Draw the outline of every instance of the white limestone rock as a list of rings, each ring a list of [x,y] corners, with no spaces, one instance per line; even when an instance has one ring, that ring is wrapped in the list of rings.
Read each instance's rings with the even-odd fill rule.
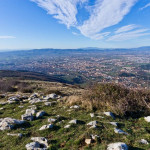
[[[47,124],[49,125],[44,125],[38,130],[43,130],[53,128],[53,124]]]
[[[6,118],[0,119],[0,130],[6,130],[13,129],[15,125],[20,125],[24,123],[25,122],[21,120],[13,119],[8,117]]]
[[[48,122],[52,123],[56,122],[56,119],[50,118],[49,117]]]
[[[74,109],[79,109],[81,107],[77,105],[73,105],[75,106],[72,106],[69,108]]]
[[[147,140],[143,139],[142,138],[139,142],[142,144],[144,144],[148,145],[149,143]]]
[[[89,126],[96,126],[98,122],[96,121],[92,121],[87,124]]]
[[[118,125],[118,123],[116,122],[110,122],[110,124],[117,127]]]
[[[50,102],[45,102],[44,105],[47,106],[52,106],[52,103]]]
[[[128,135],[127,133],[120,129],[114,128],[114,132],[119,134],[123,134]]]
[[[7,133],[8,136],[16,136],[21,138],[23,135],[21,133],[15,134]]]
[[[94,116],[94,113],[90,113],[91,118],[95,117]]]
[[[125,143],[119,142],[115,143],[113,143],[108,145],[107,150],[128,150],[128,147]]]
[[[32,104],[38,103],[43,101],[39,98],[35,98],[31,100],[28,102]]]
[[[145,121],[150,122],[150,116],[146,116],[148,117],[144,117]]]
[[[115,118],[115,117],[113,113],[111,112],[104,112],[105,115],[113,118],[114,120]]]
[[[73,120],[72,120],[68,123],[73,124],[77,124],[78,121],[75,119]]]
[[[26,144],[26,146],[25,146],[27,150],[37,150],[41,147],[39,142],[33,142]],[[40,150],[41,150],[41,149],[40,148]],[[44,150],[44,149],[43,148],[43,150]]]
[[[36,118],[39,118],[45,115],[47,113],[45,111],[41,111],[36,114]]]
[[[44,137],[32,137],[31,140],[37,142],[38,142],[44,146],[46,148],[48,148],[48,140]]]
[[[72,125],[67,125],[63,128],[70,128],[71,126]]]
[[[92,143],[92,139],[85,139],[85,143],[88,145],[90,145]]]

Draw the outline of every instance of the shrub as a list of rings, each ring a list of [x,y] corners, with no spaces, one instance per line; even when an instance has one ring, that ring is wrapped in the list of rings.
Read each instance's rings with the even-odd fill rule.
[[[128,89],[122,86],[113,84],[97,84],[92,87],[87,91],[83,94],[82,99],[82,105],[87,108],[94,110],[107,111],[111,111],[118,115],[123,116],[140,117],[138,116],[146,115],[150,114],[150,92],[145,90],[138,90]]]

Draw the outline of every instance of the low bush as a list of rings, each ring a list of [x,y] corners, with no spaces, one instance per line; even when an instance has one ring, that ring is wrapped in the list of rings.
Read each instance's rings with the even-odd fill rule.
[[[82,97],[82,103],[83,107],[94,110],[107,111],[111,111],[118,115],[122,116],[140,117],[138,116],[146,115],[150,114],[150,91],[142,90],[138,90],[128,89],[122,86],[113,84],[98,84],[96,85],[95,85],[85,92]]]

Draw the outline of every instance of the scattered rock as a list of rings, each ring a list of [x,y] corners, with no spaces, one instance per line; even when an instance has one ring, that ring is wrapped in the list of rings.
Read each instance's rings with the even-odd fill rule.
[[[70,128],[71,126],[72,125],[67,125],[63,128]]]
[[[125,143],[119,142],[115,143],[113,143],[108,145],[107,150],[128,150],[128,147]]]
[[[56,122],[56,119],[50,118],[49,117],[48,122],[52,123]]]
[[[27,150],[39,150],[37,149],[43,150],[45,149],[39,149],[42,148],[43,148],[40,144],[39,142],[32,142],[27,144],[25,145],[27,146],[25,146]]]
[[[115,119],[115,117],[113,113],[111,112],[105,112],[103,113],[107,116],[113,117],[111,118]]]
[[[0,119],[0,130],[6,130],[13,129],[15,125],[20,125],[24,123],[24,121],[20,120],[18,120],[10,118],[6,117],[8,118]]]
[[[53,104],[50,102],[45,102],[45,104],[44,102],[45,106],[51,106]]]
[[[37,142],[38,142],[44,146],[46,148],[48,148],[48,140],[46,138],[42,137],[32,137],[31,140]]]
[[[115,133],[129,135],[127,133],[120,129],[115,128],[114,131]]]
[[[76,120],[72,120],[68,123],[73,124],[77,124],[78,121]]]
[[[38,103],[43,101],[39,98],[35,98],[31,100],[28,102],[32,104]]]
[[[56,93],[53,93],[48,95],[43,99],[48,100],[52,99],[56,99],[60,98],[60,96],[55,94]]]
[[[23,135],[21,133],[15,134],[13,134],[7,133],[8,136],[16,136],[21,138]]]
[[[46,114],[45,111],[41,111],[36,114],[36,118],[39,118]]]
[[[100,138],[100,136],[96,135],[91,135],[91,136],[94,141],[96,138]]]
[[[30,109],[26,109],[26,110],[25,114],[21,115],[22,120],[33,121],[34,117],[34,115],[36,112],[36,110],[31,108]]]
[[[24,106],[17,106],[20,108],[24,108]]]
[[[118,125],[118,123],[116,122],[110,122],[110,124],[117,127]]]
[[[73,109],[77,109],[81,108],[77,105],[73,105],[75,106],[71,106],[70,108]]]
[[[85,143],[89,145],[92,143],[92,139],[85,139]]]
[[[36,110],[31,108],[32,109],[26,109],[26,114],[30,114],[34,115],[36,112]]]
[[[89,126],[96,126],[98,122],[96,121],[92,121],[87,124]]]
[[[91,118],[95,117],[94,116],[94,113],[90,113]]]
[[[146,144],[146,145],[150,143],[146,140],[145,139],[141,139],[139,142],[142,144]]]
[[[148,116],[146,117],[143,118],[148,122],[150,122],[150,116]]]
[[[22,115],[21,116],[22,120],[33,121],[34,120],[34,116],[31,114],[24,114]]]
[[[98,118],[102,118],[103,119],[105,117],[99,116],[96,117]]]
[[[49,125],[44,125],[38,130],[43,130],[53,128],[53,124],[47,124]]]

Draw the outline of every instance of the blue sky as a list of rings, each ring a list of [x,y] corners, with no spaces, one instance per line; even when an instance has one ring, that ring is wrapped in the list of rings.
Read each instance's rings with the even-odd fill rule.
[[[44,48],[70,48],[91,47],[110,48],[133,47],[146,46],[150,45],[150,0],[83,0],[0,0],[0,50],[11,49],[21,49]]]

